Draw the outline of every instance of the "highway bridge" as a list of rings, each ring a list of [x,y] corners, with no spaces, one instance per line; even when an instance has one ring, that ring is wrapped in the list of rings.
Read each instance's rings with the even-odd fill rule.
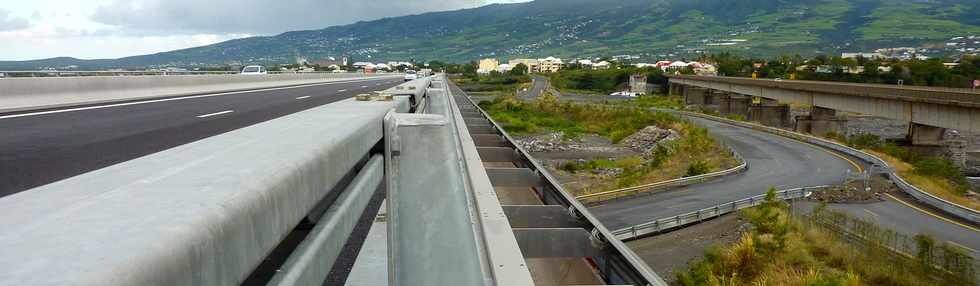
[[[556,180],[443,74],[404,83],[398,74],[286,74],[251,77],[235,75],[158,75],[57,78],[0,79],[0,241],[0,285],[588,285],[667,285],[641,258],[656,259],[656,253],[635,253],[616,236],[623,230],[655,220],[762,194],[769,186],[785,189],[837,184],[849,173],[881,168],[884,163],[813,137],[694,114],[682,114],[736,149],[750,167],[743,173],[654,195],[629,197],[587,208],[566,192]],[[832,206],[860,214],[873,214],[875,219],[902,231],[930,233],[970,249],[980,249],[980,238],[969,213],[945,212],[940,202],[909,195],[874,204]]]

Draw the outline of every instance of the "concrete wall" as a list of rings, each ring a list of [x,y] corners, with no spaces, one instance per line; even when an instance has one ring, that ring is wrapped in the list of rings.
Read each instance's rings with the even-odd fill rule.
[[[789,106],[785,105],[776,106],[758,105],[753,105],[749,107],[749,114],[748,119],[751,121],[758,122],[768,126],[781,127],[785,127],[789,125],[790,119],[790,111]]]
[[[940,99],[931,99],[927,97],[916,98],[880,96],[868,96],[837,94],[831,92],[807,91],[794,90],[768,86],[740,84],[710,80],[702,80],[671,78],[669,82],[697,87],[707,88],[772,99],[785,103],[797,103],[826,108],[918,123],[926,125],[954,129],[974,133],[980,133],[980,108],[971,102],[964,103],[954,102],[947,104],[936,103]],[[775,86],[779,82],[759,81],[768,83]],[[932,93],[923,92],[928,95]]]
[[[108,76],[86,77],[36,78],[18,78],[0,79],[0,113],[86,104],[90,104],[196,94],[318,83],[341,80],[346,80],[382,75],[372,75],[340,73],[310,73],[305,74],[249,75],[192,75],[170,76]]]
[[[708,89],[695,87],[686,87],[684,89],[685,105],[705,105],[705,99],[708,93]]]

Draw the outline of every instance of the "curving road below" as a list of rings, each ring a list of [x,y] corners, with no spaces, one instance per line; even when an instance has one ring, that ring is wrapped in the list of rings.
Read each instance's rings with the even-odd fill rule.
[[[613,201],[592,208],[592,212],[611,229],[618,229],[664,217],[676,215],[764,193],[771,187],[781,189],[834,184],[840,184],[848,170],[855,171],[857,168],[844,159],[817,147],[805,144],[775,135],[750,130],[700,118],[688,118],[693,122],[708,129],[715,137],[736,149],[748,163],[748,170],[741,174],[725,177],[717,180],[652,195]]]
[[[688,118],[695,123],[708,128],[714,136],[732,146],[748,161],[749,171],[714,181],[656,194],[628,199],[612,201],[592,208],[592,212],[611,229],[617,229],[661,218],[680,214],[764,193],[770,186],[780,189],[841,183],[847,170],[856,170],[855,161],[815,146],[767,133],[700,118]],[[882,226],[910,235],[923,233],[960,247],[978,258],[980,246],[980,232],[976,227],[947,218],[927,208],[913,204],[911,199],[898,195],[887,195],[885,201],[873,203],[831,204],[828,207],[877,222]],[[798,208],[808,210],[816,203],[803,202],[794,205]]]

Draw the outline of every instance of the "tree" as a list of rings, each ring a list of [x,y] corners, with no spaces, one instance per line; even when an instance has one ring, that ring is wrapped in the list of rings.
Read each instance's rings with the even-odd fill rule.
[[[518,76],[520,75],[524,75],[528,73],[528,66],[522,63],[518,63],[517,65],[512,68],[509,72],[510,75]]]

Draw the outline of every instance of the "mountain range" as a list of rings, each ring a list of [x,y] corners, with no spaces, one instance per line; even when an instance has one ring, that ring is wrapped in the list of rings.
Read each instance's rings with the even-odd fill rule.
[[[753,56],[833,54],[841,52],[904,46],[941,48],[946,40],[960,36],[980,36],[980,0],[537,0],[532,2],[509,4],[496,4],[470,9],[388,18],[314,30],[287,32],[279,35],[237,39],[206,46],[117,59],[81,60],[67,57],[28,61],[0,61],[0,70],[21,70],[71,66],[83,69],[156,67],[175,66],[187,67],[211,65],[292,63],[298,58],[315,59],[348,56],[357,61],[417,60],[468,61],[483,57],[509,58],[534,56],[585,57],[630,55],[645,59],[691,56],[700,53],[726,51]]]

